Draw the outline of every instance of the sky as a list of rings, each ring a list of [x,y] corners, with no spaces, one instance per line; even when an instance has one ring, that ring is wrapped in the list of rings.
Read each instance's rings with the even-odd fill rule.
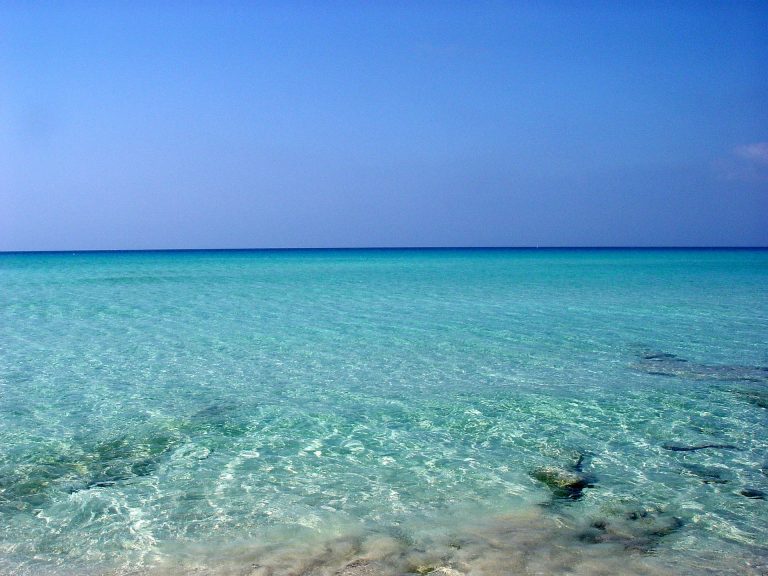
[[[0,2],[0,251],[33,250],[439,246],[768,246],[768,2],[730,2],[397,2],[355,2],[75,2]]]

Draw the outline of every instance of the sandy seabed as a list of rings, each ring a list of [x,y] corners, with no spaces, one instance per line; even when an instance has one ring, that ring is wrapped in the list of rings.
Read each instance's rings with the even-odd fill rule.
[[[452,526],[439,528],[426,526],[342,534],[332,537],[304,537],[271,543],[245,542],[214,546],[184,546],[164,554],[153,567],[130,574],[153,576],[193,575],[198,576],[384,576],[412,574],[440,576],[547,575],[558,574],[581,575],[641,575],[645,576],[723,574],[762,576],[768,575],[768,558],[757,553],[752,557],[733,557],[720,550],[704,551],[686,548],[675,518],[652,511],[632,512],[610,520],[576,519],[541,508],[532,508],[521,512],[482,520],[458,521]],[[678,537],[677,547],[667,548],[666,542]]]

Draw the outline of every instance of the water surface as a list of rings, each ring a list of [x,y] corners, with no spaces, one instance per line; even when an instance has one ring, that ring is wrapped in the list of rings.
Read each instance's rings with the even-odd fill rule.
[[[768,411],[768,251],[754,250],[364,250],[0,254],[0,574],[400,574],[445,566],[470,574],[551,573],[572,565],[576,573],[687,574],[764,574],[768,568],[768,502],[758,495],[768,491]],[[573,494],[556,493],[533,476],[543,466],[581,475],[591,484]]]

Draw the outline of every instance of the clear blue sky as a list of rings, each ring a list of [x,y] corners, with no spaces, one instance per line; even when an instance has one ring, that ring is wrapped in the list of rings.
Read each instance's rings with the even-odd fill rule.
[[[658,245],[768,245],[768,3],[764,2],[124,2],[8,2],[0,4],[0,250],[375,246]]]

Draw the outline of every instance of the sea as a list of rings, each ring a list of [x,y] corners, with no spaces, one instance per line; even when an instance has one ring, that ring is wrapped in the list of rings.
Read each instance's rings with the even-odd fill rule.
[[[15,253],[0,254],[0,575],[77,575],[387,575],[707,574],[768,575],[768,249],[369,249]]]

